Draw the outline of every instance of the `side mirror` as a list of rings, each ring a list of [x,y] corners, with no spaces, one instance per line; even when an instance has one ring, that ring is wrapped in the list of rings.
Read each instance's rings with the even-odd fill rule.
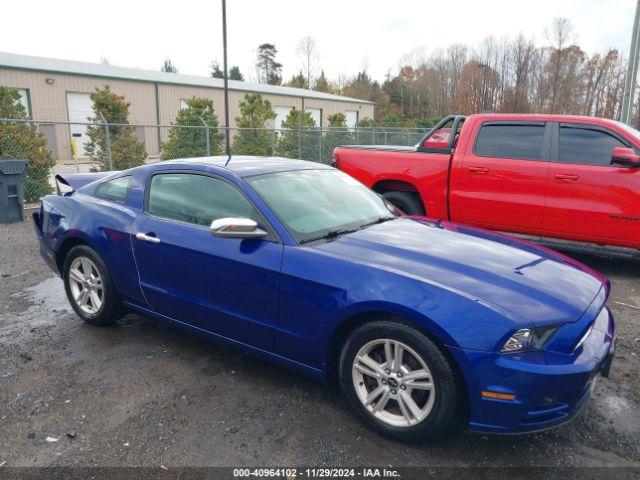
[[[640,167],[640,156],[631,148],[617,147],[613,149],[611,163],[615,165],[619,165],[634,168]]]
[[[223,218],[212,221],[210,229],[211,234],[216,237],[249,239],[252,238],[261,238],[266,236],[269,234],[258,227],[257,223],[253,220],[245,218]]]

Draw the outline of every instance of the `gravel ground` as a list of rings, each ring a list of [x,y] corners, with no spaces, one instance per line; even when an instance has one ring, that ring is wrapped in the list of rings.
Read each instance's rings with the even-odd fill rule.
[[[594,394],[581,416],[570,424],[545,433],[514,437],[498,437],[456,432],[431,445],[409,446],[383,439],[362,426],[334,390],[279,367],[189,333],[130,314],[116,326],[101,329],[83,324],[71,311],[61,283],[39,257],[36,239],[29,221],[8,226],[0,225],[0,464],[6,467],[35,466],[124,466],[177,467],[186,466],[381,465],[447,467],[452,466],[560,466],[565,467],[640,466],[640,265],[624,260],[579,256],[581,261],[605,273],[612,280],[613,292],[609,304],[617,319],[618,348],[610,379],[600,378]]]

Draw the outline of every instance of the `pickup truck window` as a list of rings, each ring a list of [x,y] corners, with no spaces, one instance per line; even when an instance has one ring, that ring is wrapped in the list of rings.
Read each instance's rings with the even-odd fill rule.
[[[484,157],[530,160],[541,160],[545,126],[542,122],[538,124],[524,123],[520,124],[514,123],[487,123],[482,126],[478,134],[474,150],[476,155]]]
[[[581,128],[574,126],[567,126],[561,125],[560,130],[560,163],[583,164],[597,166],[607,166],[611,165],[612,150],[616,147],[627,147],[629,146],[611,134],[599,129],[585,128]]]

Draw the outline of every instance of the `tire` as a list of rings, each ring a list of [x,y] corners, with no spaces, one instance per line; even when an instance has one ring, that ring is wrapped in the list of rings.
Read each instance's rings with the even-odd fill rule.
[[[410,192],[393,191],[389,191],[382,194],[383,197],[407,215],[426,215],[425,209],[418,195]]]
[[[78,316],[91,325],[100,326],[114,324],[123,314],[122,303],[115,289],[105,264],[95,250],[85,245],[73,247],[65,258],[63,269],[63,279],[68,300]],[[85,271],[91,272],[88,276]]]
[[[363,325],[351,333],[344,342],[339,360],[339,383],[347,402],[367,426],[386,437],[408,443],[422,443],[436,438],[451,428],[456,422],[461,401],[453,368],[438,347],[427,337],[410,326],[394,321],[380,320]],[[404,346],[399,369],[395,364],[389,365],[384,362],[387,355],[382,356],[388,347],[394,352],[397,345]],[[381,372],[377,379],[361,371],[362,367],[370,372]],[[366,351],[367,364],[354,360]],[[365,407],[366,397],[376,401]],[[374,360],[378,366],[373,367],[369,360]],[[376,389],[383,389],[376,398]],[[428,372],[428,377],[418,372]],[[383,410],[374,413],[379,406]],[[414,402],[410,406],[409,398]]]

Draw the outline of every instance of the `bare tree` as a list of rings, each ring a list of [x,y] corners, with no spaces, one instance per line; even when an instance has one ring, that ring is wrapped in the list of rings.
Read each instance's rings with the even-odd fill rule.
[[[319,54],[316,42],[312,37],[306,35],[298,44],[296,50],[299,57],[302,63],[303,69],[306,74],[306,88],[310,89],[312,84],[312,80],[315,75],[319,58]]]

